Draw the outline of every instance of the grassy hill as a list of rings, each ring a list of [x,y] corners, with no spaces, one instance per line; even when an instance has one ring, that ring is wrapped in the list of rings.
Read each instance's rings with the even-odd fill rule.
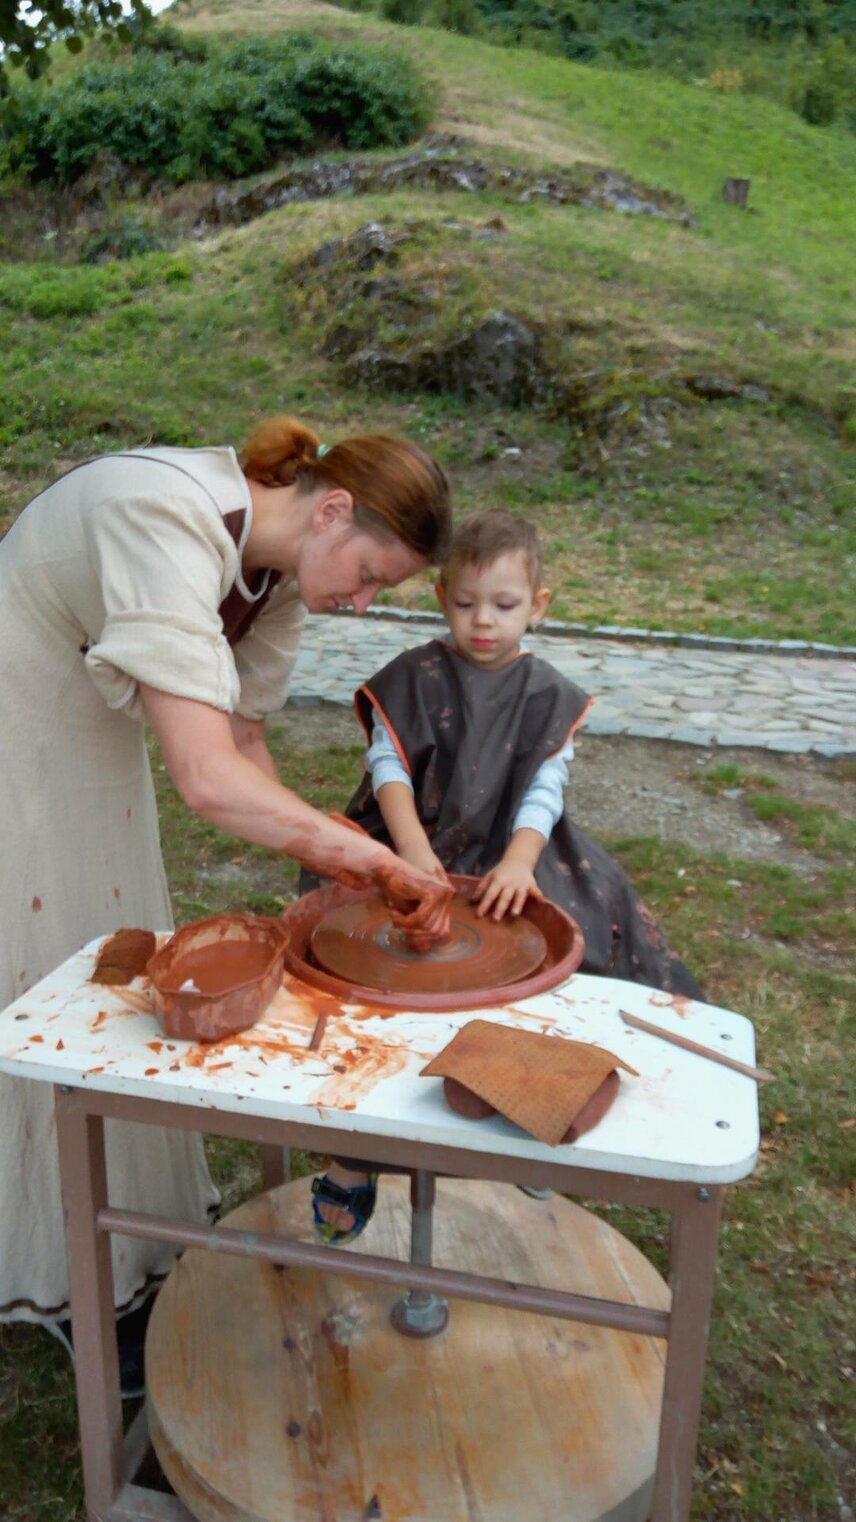
[[[448,462],[460,511],[497,502],[536,515],[549,542],[555,613],[568,618],[767,636],[853,641],[852,606],[845,575],[854,550],[853,248],[856,244],[856,139],[843,128],[816,128],[768,100],[722,94],[641,73],[621,74],[422,27],[403,27],[308,0],[284,4],[213,2],[182,7],[180,25],[201,34],[244,35],[298,25],[333,38],[385,43],[413,57],[436,91],[434,130],[459,139],[457,153],[495,170],[510,167],[574,176],[582,163],[611,169],[672,194],[687,208],[684,222],[531,198],[494,186],[475,192],[413,187],[288,205],[245,224],[189,236],[202,194],[197,186],[100,195],[114,226],[140,225],[168,250],[97,264],[73,264],[52,232],[50,196],[5,184],[0,299],[5,400],[0,405],[0,484],[8,521],[33,491],[69,463],[97,451],[146,441],[237,442],[256,415],[281,408],[305,414],[329,437],[368,425],[415,433]],[[518,408],[404,386],[370,390],[345,376],[328,328],[343,291],[300,274],[316,247],[375,221],[398,239],[395,278],[425,311],[416,335],[421,347],[447,343],[498,309],[521,319],[536,334],[547,378],[543,396]],[[390,354],[407,358],[413,327],[394,313],[381,321]],[[376,332],[378,313],[350,282],[345,289],[351,325]],[[727,175],[751,178],[748,210],[723,203],[720,186]],[[428,581],[406,589],[410,602],[429,599]],[[76,196],[60,193],[67,224]]]

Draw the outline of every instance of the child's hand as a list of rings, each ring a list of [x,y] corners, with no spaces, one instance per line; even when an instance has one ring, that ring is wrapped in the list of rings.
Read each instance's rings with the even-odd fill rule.
[[[445,882],[448,874],[439,859],[434,853],[426,839],[424,843],[416,842],[399,851],[398,856],[410,865],[430,874]]]
[[[531,869],[522,863],[511,860],[502,860],[486,874],[473,896],[478,903],[477,916],[483,917],[489,914],[495,921],[499,921],[508,913],[516,917],[521,913],[529,895],[539,898],[543,897]]]

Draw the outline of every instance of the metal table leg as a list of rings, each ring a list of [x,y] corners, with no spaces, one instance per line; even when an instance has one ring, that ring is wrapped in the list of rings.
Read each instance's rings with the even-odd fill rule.
[[[290,1148],[262,1142],[260,1149],[262,1173],[262,1187],[265,1192],[291,1181],[291,1153]]]
[[[650,1522],[688,1522],[717,1255],[723,1188],[687,1186],[687,1193],[673,1213],[670,1264],[672,1299],[657,1462]]]
[[[402,1334],[420,1338],[438,1335],[448,1325],[449,1317],[448,1303],[445,1299],[429,1291],[410,1289],[405,1297],[393,1306],[391,1316],[392,1325]],[[433,1213],[436,1197],[435,1174],[419,1168],[411,1173],[411,1263],[430,1267],[432,1260],[433,1236]]]
[[[86,1113],[78,1095],[59,1089],[55,1090],[57,1131],[68,1258],[77,1396],[87,1513],[92,1522],[96,1522],[108,1512],[124,1480],[123,1435],[110,1236],[97,1230],[97,1213],[108,1204],[103,1118]]]

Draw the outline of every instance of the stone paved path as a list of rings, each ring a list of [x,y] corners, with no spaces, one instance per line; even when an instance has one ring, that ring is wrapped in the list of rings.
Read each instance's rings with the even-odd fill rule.
[[[689,635],[686,646],[655,639],[640,642],[572,634],[553,623],[549,631],[529,638],[530,646],[596,699],[585,724],[589,734],[622,734],[702,745],[747,746],[832,757],[856,756],[856,659],[800,654],[706,647],[703,638]],[[310,617],[304,636],[292,689],[292,701],[350,704],[356,686],[401,651],[438,635],[446,627],[436,619],[379,613],[362,618],[351,616]]]

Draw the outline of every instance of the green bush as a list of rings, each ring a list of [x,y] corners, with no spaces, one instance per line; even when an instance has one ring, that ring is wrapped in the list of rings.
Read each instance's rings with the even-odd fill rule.
[[[483,20],[474,0],[432,0],[429,15],[431,23],[462,35],[476,35],[483,30]]]
[[[300,33],[281,38],[256,38],[235,45],[208,44],[204,60],[184,56],[174,48],[154,49],[141,40],[134,51],[121,61],[88,65],[62,84],[21,86],[4,104],[0,124],[5,130],[6,169],[29,179],[72,183],[105,151],[137,170],[178,183],[193,178],[235,177],[256,172],[283,156],[321,147],[365,148],[398,145],[411,139],[428,124],[429,106],[426,89],[407,60],[361,46],[337,47]]]
[[[789,103],[811,125],[826,126],[840,117],[845,119],[856,107],[856,60],[842,37],[826,37],[821,47],[809,50],[804,44],[795,44],[790,51],[787,76]]]
[[[12,310],[42,319],[89,316],[115,301],[117,294],[105,284],[100,271],[84,267],[63,268],[36,266],[6,267],[0,275],[0,305],[6,305]]]
[[[378,10],[381,16],[386,20],[403,24],[416,25],[421,22],[425,7],[424,0],[379,0]]]
[[[837,108],[834,92],[826,85],[818,83],[807,86],[800,104],[800,113],[810,125],[828,125],[836,118]]]
[[[201,62],[207,58],[209,53],[209,42],[202,36],[182,31],[167,23],[155,23],[150,19],[141,24],[132,16],[127,23],[131,36],[131,48],[133,52],[159,52],[168,53],[175,57]]]
[[[599,40],[585,27],[584,7],[576,0],[476,0],[483,12],[485,24],[504,41],[558,52],[577,61],[595,61],[599,52]]]
[[[583,62],[623,69],[655,69],[685,81],[703,82],[713,89],[764,95],[792,108],[814,125],[841,121],[856,131],[856,0],[715,0],[595,0],[338,0],[350,9],[374,9],[387,20],[415,24],[425,20],[457,32],[487,36],[503,45],[532,47]]]
[[[315,138],[322,143],[360,149],[395,145],[416,134],[414,129],[401,134],[402,109],[416,127],[418,103],[408,79],[400,78],[394,87],[387,57],[379,53],[361,57],[351,48],[332,53],[328,51],[307,53],[298,61],[295,73],[295,86],[302,110]],[[428,124],[426,118],[420,118],[419,126]]]
[[[123,209],[117,216],[110,218],[98,229],[92,232],[85,240],[80,252],[81,261],[90,264],[98,264],[115,260],[124,260],[155,251],[162,251],[171,246],[171,242],[152,220],[139,212]]]

